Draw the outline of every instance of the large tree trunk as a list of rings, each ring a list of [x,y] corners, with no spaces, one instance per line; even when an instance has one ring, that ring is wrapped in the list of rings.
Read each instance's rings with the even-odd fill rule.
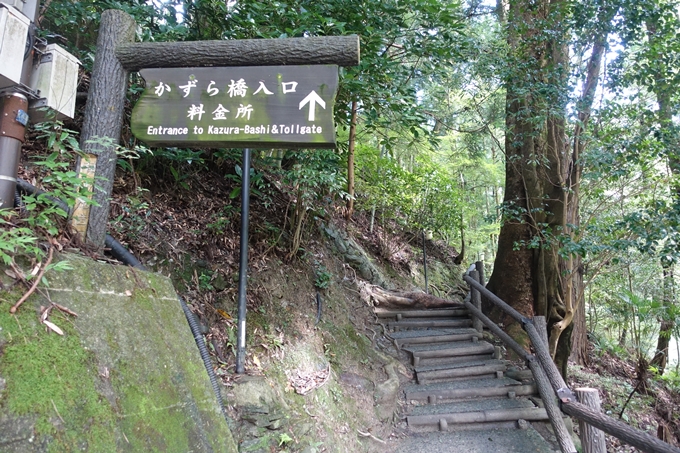
[[[106,10],[102,14],[97,43],[97,53],[95,58],[81,133],[80,144],[85,155],[78,159],[77,169],[78,173],[87,175],[86,167],[91,162],[96,162],[93,198],[95,204],[90,207],[86,236],[89,242],[99,248],[103,248],[105,240],[109,217],[110,198],[112,191],[117,160],[116,147],[120,141],[128,79],[128,74],[117,59],[114,53],[117,46],[134,40],[136,23],[130,15],[120,10]]]
[[[673,103],[670,95],[675,91],[669,82],[673,69],[666,66],[664,55],[658,55],[658,69],[654,77],[655,81],[652,88],[656,96],[658,105],[657,120],[662,133],[662,139],[668,158],[669,167],[673,176],[670,190],[676,209],[680,209],[680,158],[677,153],[678,145],[680,140],[673,124]],[[668,314],[675,303],[675,298],[673,270],[673,263],[661,256],[661,264],[663,269],[664,289],[663,304],[665,311],[660,320],[656,352],[650,364],[658,369],[659,376],[664,373],[667,363],[668,351],[671,335],[675,327],[675,320]],[[663,49],[656,29],[662,19],[657,12],[648,18],[646,24],[649,40],[649,45],[652,53],[660,52],[656,49]]]
[[[557,236],[566,228],[572,188],[569,181],[574,162],[565,136],[568,62],[567,34],[564,25],[566,1],[531,1],[515,0],[510,2],[508,14],[508,41],[512,54],[506,79],[506,183],[503,221],[499,237],[499,249],[488,288],[526,316],[541,315],[547,317],[555,361],[565,375],[570,348],[570,329],[575,307],[570,276],[560,278],[564,266],[558,253],[559,247]],[[503,321],[511,334],[526,344],[520,328],[505,317]]]

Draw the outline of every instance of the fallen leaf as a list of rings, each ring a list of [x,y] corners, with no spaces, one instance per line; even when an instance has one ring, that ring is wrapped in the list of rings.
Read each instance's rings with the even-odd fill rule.
[[[261,369],[262,367],[260,362],[257,356],[253,355],[253,361],[257,367]]]
[[[64,334],[62,330],[57,326],[56,325],[49,321],[46,320],[42,322],[45,324],[45,325],[56,333],[63,336]]]
[[[216,312],[223,317],[228,320],[232,320],[233,318],[225,311],[221,309],[217,309]]]
[[[16,274],[11,270],[9,269],[5,269],[5,271],[6,275],[7,275],[13,279],[17,279],[18,278]]]

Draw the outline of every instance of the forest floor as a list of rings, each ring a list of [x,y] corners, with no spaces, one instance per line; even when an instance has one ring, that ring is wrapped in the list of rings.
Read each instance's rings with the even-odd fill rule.
[[[240,197],[230,198],[236,183],[222,175],[232,173],[237,162],[209,162],[184,169],[181,177],[163,168],[146,169],[134,175],[121,172],[115,181],[110,228],[111,234],[130,249],[146,266],[171,277],[178,292],[189,302],[204,324],[216,367],[224,383],[227,400],[239,398],[238,389],[260,378],[274,391],[273,400],[286,411],[290,423],[263,442],[261,430],[242,424],[244,417],[258,427],[261,419],[244,411],[248,404],[231,408],[242,451],[365,452],[384,452],[384,441],[406,436],[404,422],[399,418],[399,401],[380,415],[376,394],[391,377],[385,372],[391,360],[376,349],[372,310],[359,296],[357,271],[340,258],[318,226],[323,222],[333,222],[361,244],[395,287],[406,290],[422,287],[422,248],[412,234],[377,224],[370,233],[368,214],[359,211],[349,223],[332,206],[309,214],[302,249],[289,258],[290,228],[287,218],[293,200],[276,181],[269,181],[269,195],[254,195],[251,201],[248,292],[249,350],[246,362],[247,376],[235,375],[236,309],[239,254]],[[587,386],[600,389],[604,411],[652,434],[662,425],[673,443],[680,444],[680,393],[652,379],[645,393],[637,386],[635,365],[592,346],[589,366],[572,366],[568,382],[572,388]],[[453,248],[432,241],[427,243],[429,262],[450,265],[457,254]],[[465,290],[457,282],[433,278],[432,290],[445,299]],[[608,438],[608,451],[629,452],[637,451]],[[403,383],[413,378],[410,371],[398,367],[398,379]],[[35,175],[29,167],[22,166],[21,177],[31,181]],[[322,304],[320,317],[315,294],[320,293]]]

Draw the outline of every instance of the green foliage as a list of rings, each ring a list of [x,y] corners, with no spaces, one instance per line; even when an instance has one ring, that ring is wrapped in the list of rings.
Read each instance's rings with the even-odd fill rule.
[[[314,285],[317,289],[327,289],[331,282],[332,277],[332,273],[322,264],[316,262],[314,272],[315,276]]]
[[[139,187],[134,195],[128,195],[127,199],[128,203],[122,207],[123,212],[112,220],[112,226],[119,234],[124,235],[130,240],[137,240],[148,225],[148,220],[152,212],[149,204],[145,197],[149,190]]]
[[[19,210],[0,210],[0,259],[6,264],[10,264],[16,255],[22,255],[39,260],[44,257],[44,251],[38,244],[47,238],[59,235],[69,214],[57,200],[64,202],[70,210],[75,206],[76,202],[90,204],[94,204],[90,199],[93,183],[91,179],[81,177],[71,168],[80,151],[75,132],[65,128],[60,121],[38,123],[34,128],[38,133],[38,140],[44,140],[50,152],[47,156],[39,156],[33,163],[43,175],[41,186],[51,194],[27,195],[22,196],[23,207]]]

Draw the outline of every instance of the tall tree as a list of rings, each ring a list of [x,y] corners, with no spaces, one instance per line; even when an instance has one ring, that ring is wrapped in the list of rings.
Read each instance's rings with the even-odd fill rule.
[[[564,375],[570,350],[571,322],[575,307],[570,274],[565,276],[558,237],[568,231],[571,216],[578,211],[572,187],[579,165],[566,137],[566,115],[569,70],[567,18],[570,4],[565,0],[511,0],[509,4],[507,19],[508,62],[505,76],[506,94],[506,178],[503,217],[494,269],[488,284],[489,289],[508,302],[526,316],[541,315],[548,318],[553,356]],[[524,337],[520,327],[505,316],[504,321],[510,333],[520,339]]]

